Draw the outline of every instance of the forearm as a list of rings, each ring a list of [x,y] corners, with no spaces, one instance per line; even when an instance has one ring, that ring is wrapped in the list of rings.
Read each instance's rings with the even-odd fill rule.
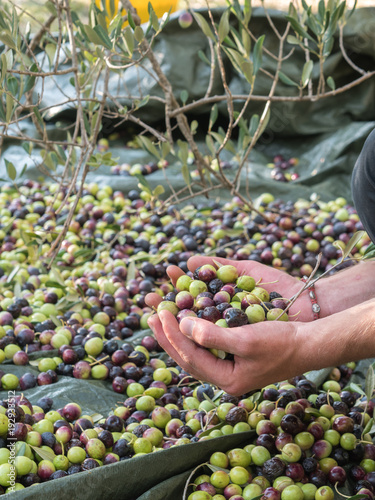
[[[363,302],[375,298],[375,261],[367,261],[344,270],[328,278],[323,278],[315,283],[316,293],[321,310],[320,317],[323,318],[329,316],[337,312],[343,311]]]
[[[312,323],[302,324],[298,333],[299,353],[303,359],[302,363],[310,370],[331,366],[337,366],[346,362],[375,357],[375,298],[349,309]]]

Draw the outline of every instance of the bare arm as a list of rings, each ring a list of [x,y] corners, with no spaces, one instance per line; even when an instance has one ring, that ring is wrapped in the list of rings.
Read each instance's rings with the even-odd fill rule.
[[[222,328],[199,318],[185,318],[179,325],[173,315],[167,310],[149,318],[149,324],[160,344],[180,366],[197,378],[213,383],[233,395],[240,395],[252,390],[313,370],[375,356],[375,298],[349,309],[317,321],[308,323],[292,322],[264,322],[237,328]],[[201,347],[221,349],[234,354],[234,361],[222,360],[215,357],[207,350]]]

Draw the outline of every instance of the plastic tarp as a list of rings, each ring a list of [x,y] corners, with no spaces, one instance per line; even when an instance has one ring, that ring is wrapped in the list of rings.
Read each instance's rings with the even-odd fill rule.
[[[343,94],[311,103],[274,103],[268,128],[252,154],[248,169],[244,169],[241,179],[242,190],[248,178],[251,195],[256,196],[264,192],[270,192],[285,199],[307,198],[315,191],[324,201],[345,195],[350,201],[350,176],[357,156],[366,138],[375,125],[375,79],[373,78]],[[250,432],[178,447],[135,458],[26,489],[9,495],[16,500],[48,498],[90,500],[116,498],[120,500],[176,500],[180,498],[191,470],[208,459],[213,451],[225,450],[247,444],[254,435]],[[209,69],[197,56],[199,49],[208,53],[207,42],[194,23],[188,30],[180,30],[175,14],[156,42],[155,49],[163,69],[174,88],[177,98],[182,90],[188,90],[190,100],[200,99],[205,93],[209,77]],[[54,409],[72,401],[79,403],[84,412],[107,414],[126,398],[113,392],[106,382],[59,377],[59,381],[51,386],[42,386],[26,391],[25,395],[34,403],[40,396],[53,394]],[[373,69],[375,54],[375,30],[371,28],[374,19],[375,9],[363,9],[355,12],[345,29],[345,44],[358,64]],[[28,165],[24,178],[40,179],[41,173],[35,166],[41,158],[36,147],[31,159],[16,141],[6,141],[0,164],[1,177],[5,171],[4,159],[12,161],[20,173],[26,161]],[[300,179],[286,184],[273,181],[266,165],[276,154],[299,157]],[[107,185],[126,192],[137,187],[139,181],[134,177],[111,176],[108,167],[100,167],[97,171],[89,173],[88,180]],[[111,80],[111,91],[116,92],[119,85],[126,81],[126,88],[134,92],[140,78],[143,94],[158,95],[159,91],[149,79],[132,70],[120,76],[114,75]],[[152,188],[163,183],[167,196],[171,192],[166,176],[176,191],[185,185],[179,165],[175,163],[164,172],[160,170],[148,176],[147,181]],[[343,60],[336,43],[326,64],[337,84],[348,82],[359,76]],[[110,145],[114,157],[120,157],[119,163],[145,163],[154,159],[141,150],[128,149],[119,141]],[[262,9],[254,9],[253,18],[258,34],[266,33],[266,47],[273,48],[276,39],[268,27]],[[51,115],[49,129],[54,137],[62,137],[62,128],[72,117],[71,111],[59,109],[59,114]],[[140,118],[152,122],[163,120],[163,109],[155,100],[140,110]],[[296,51],[283,71],[291,78],[298,79],[302,63],[302,54]],[[228,68],[228,82],[233,93],[247,93],[248,89],[246,82]],[[38,372],[36,368],[4,364],[0,367],[19,376],[26,371]],[[56,88],[46,88],[43,106],[57,101]],[[369,361],[359,363],[355,381],[362,384]],[[270,82],[260,75],[255,93],[266,94]],[[320,384],[328,372],[324,370],[308,375]],[[279,28],[284,24],[284,14],[272,13]],[[222,94],[220,79],[216,78],[212,94]],[[223,200],[232,197],[228,191],[219,190],[214,193]],[[69,82],[62,77],[58,84],[70,94]],[[22,123],[31,135],[35,133],[31,124]],[[249,106],[249,113],[260,111],[258,106]],[[271,70],[273,61],[265,58],[266,67]],[[225,119],[225,104],[220,104],[220,112]],[[291,95],[293,88],[284,86],[283,91]],[[56,354],[51,351],[42,355],[50,356]],[[31,357],[41,357],[40,352]],[[189,118],[196,119],[192,112]]]
[[[278,196],[294,200],[300,197],[308,197],[313,191],[326,201],[340,195],[350,199],[350,177],[356,159],[365,140],[375,125],[375,79],[371,78],[343,93],[313,102],[276,102],[272,104],[270,121],[241,177],[241,190],[245,193],[247,177],[252,197],[269,191]],[[155,41],[154,49],[163,70],[172,85],[178,100],[182,90],[187,90],[189,95],[188,103],[199,99],[205,95],[210,75],[209,68],[197,55],[200,50],[209,55],[208,42],[194,22],[187,30],[179,28],[177,12]],[[372,27],[375,13],[375,7],[355,11],[344,28],[344,44],[347,52],[358,65],[368,70],[373,69],[375,56],[375,31]],[[160,90],[144,70],[134,67],[119,74],[112,74],[110,81],[110,92],[119,97],[120,104],[131,105],[127,95],[143,95],[160,96]],[[5,172],[4,159],[12,161],[20,172],[26,162],[29,166],[24,177],[40,178],[41,174],[35,166],[41,160],[36,147],[32,158],[28,157],[22,147],[14,141],[5,141],[6,148],[0,160],[0,173]],[[296,170],[301,176],[298,180],[286,184],[271,179],[270,170],[266,166],[276,154],[282,154],[286,157],[298,157],[300,162]],[[336,40],[331,54],[325,64],[326,73],[332,76],[337,86],[346,84],[361,76],[344,61]],[[101,167],[96,171],[89,174],[89,180],[108,184],[126,192],[138,186],[137,178],[110,176],[110,167]],[[271,30],[262,8],[255,8],[251,22],[256,36],[265,33],[264,47],[276,51],[278,40]],[[63,93],[69,96],[74,91],[66,75],[60,75],[57,85],[45,86],[42,105],[48,106],[65,99]],[[73,110],[66,107],[52,108],[48,116],[52,137],[63,137],[63,128],[73,117]],[[142,151],[125,148],[122,140],[110,144],[114,157],[120,157],[119,162],[138,163],[154,160]],[[147,122],[154,123],[164,121],[163,108],[160,102],[150,99],[147,105],[139,109],[138,116]],[[305,55],[297,48],[283,66],[283,72],[298,82]],[[226,64],[228,84],[233,94],[245,94],[249,93],[249,85],[230,65]],[[152,188],[161,183],[166,189],[166,196],[172,192],[166,180],[166,173],[159,171],[147,176],[147,180]],[[175,189],[185,186],[178,163],[169,167],[167,174]],[[267,95],[271,80],[259,71],[256,82],[255,94]],[[189,119],[201,122],[208,118],[210,106],[190,111]],[[281,30],[285,25],[284,12],[270,11],[276,27]],[[295,88],[280,83],[279,95],[295,96]],[[222,95],[223,91],[220,78],[216,76],[211,95]],[[264,53],[263,60],[265,69],[271,71],[275,69],[275,61]],[[259,103],[250,102],[247,112],[247,117],[262,111]],[[224,189],[213,193],[223,199],[230,199],[230,193]],[[226,105],[224,101],[218,106],[222,121],[226,116]],[[36,134],[31,124],[21,123],[29,134]],[[117,130],[113,124],[105,122],[106,133]],[[316,63],[312,74],[316,81],[318,70]],[[201,148],[204,153],[208,153],[202,140]],[[222,11],[214,10],[215,15],[218,19]],[[207,12],[202,10],[202,14],[207,16]]]

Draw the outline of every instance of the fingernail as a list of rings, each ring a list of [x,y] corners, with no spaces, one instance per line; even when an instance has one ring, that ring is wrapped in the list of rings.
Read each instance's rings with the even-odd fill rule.
[[[182,333],[187,336],[187,337],[192,338],[192,335],[195,322],[192,318],[188,318],[188,317],[182,320],[180,325]]]

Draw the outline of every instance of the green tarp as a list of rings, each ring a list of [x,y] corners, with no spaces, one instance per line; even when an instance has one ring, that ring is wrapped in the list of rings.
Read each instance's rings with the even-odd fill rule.
[[[357,156],[366,138],[375,125],[375,79],[373,77],[346,92],[314,102],[276,102],[272,104],[270,122],[251,157],[248,171],[251,196],[255,197],[263,192],[271,192],[277,196],[294,200],[300,197],[308,197],[313,192],[317,192],[325,201],[342,195],[350,199],[350,177]],[[183,90],[188,91],[190,103],[204,96],[209,80],[209,67],[198,57],[198,50],[209,53],[207,41],[195,23],[188,29],[180,29],[176,13],[155,42],[154,49],[163,70],[172,85],[177,99]],[[375,51],[375,31],[373,27],[375,8],[355,10],[344,29],[344,44],[347,52],[357,65],[371,71],[374,67]],[[121,104],[130,105],[126,95],[139,95],[139,84],[143,95],[159,96],[160,90],[144,70],[133,67],[120,74],[113,74],[110,81],[111,92],[119,97]],[[4,159],[12,161],[20,172],[26,162],[29,166],[24,177],[38,178],[42,176],[34,166],[40,159],[37,148],[32,159],[28,158],[22,147],[14,142],[6,142],[7,147],[0,160],[0,178],[5,172]],[[271,180],[270,169],[265,167],[275,155],[281,153],[287,157],[296,156],[301,161],[296,169],[301,178],[287,184]],[[349,83],[361,75],[343,60],[337,41],[325,64],[326,72],[334,78],[337,86]],[[89,180],[111,185],[126,192],[137,186],[138,180],[134,178],[111,176],[109,167],[102,167],[89,175]],[[256,36],[265,33],[265,48],[276,50],[277,39],[270,29],[263,10],[259,8],[253,10],[252,25]],[[63,107],[54,108],[48,116],[53,137],[63,137],[63,129],[73,117],[73,110]],[[124,148],[124,140],[120,140],[112,144],[113,156],[131,164],[153,160],[142,151]],[[70,95],[73,90],[68,77],[63,75],[58,78],[58,86],[45,86],[42,105],[48,106],[60,101],[59,91]],[[163,121],[163,108],[160,102],[151,99],[147,105],[139,109],[138,116],[147,122],[155,124]],[[292,79],[299,80],[304,58],[303,52],[297,49],[283,67],[283,71]],[[228,84],[233,94],[248,94],[249,84],[227,63]],[[179,166],[175,165],[166,173],[176,189],[185,185]],[[255,94],[267,95],[271,80],[260,72],[256,81]],[[166,195],[171,194],[162,172],[156,172],[146,177],[152,187],[162,183],[166,189]],[[206,122],[210,110],[209,106],[190,111],[189,119],[196,119],[201,123]],[[281,30],[285,24],[284,13],[270,11],[276,25]],[[280,83],[279,95],[295,95],[295,88]],[[223,95],[221,80],[216,77],[211,95]],[[275,61],[264,53],[263,59],[266,70],[275,70]],[[261,111],[259,103],[251,102],[247,111],[248,116]],[[105,120],[103,129],[107,135],[116,130],[112,122]],[[222,199],[230,199],[230,192],[224,190],[213,192]],[[223,101],[218,108],[223,121],[226,116],[226,105]],[[33,125],[21,123],[30,135],[36,134]],[[247,174],[244,170],[240,189],[245,193],[245,181]],[[318,68],[314,66],[313,77],[318,78]],[[125,123],[122,128],[125,133],[130,126]],[[215,14],[218,19],[222,11],[216,9]],[[200,148],[207,154],[203,140]]]
[[[375,125],[375,79],[373,78],[347,92],[331,98],[311,103],[278,103],[273,105],[269,126],[252,155],[248,171],[250,192],[254,197],[264,192],[270,192],[285,199],[307,198],[315,191],[324,201],[345,195],[350,201],[350,178],[353,166],[364,141]],[[12,494],[9,498],[20,500],[45,498],[90,500],[115,498],[121,500],[177,500],[181,498],[185,483],[192,469],[207,460],[212,452],[245,445],[252,437],[252,433],[244,433],[174,448],[47,483]],[[190,100],[200,99],[205,94],[210,70],[198,57],[198,50],[208,51],[207,43],[195,25],[186,30],[180,30],[176,14],[155,43],[155,51],[161,61],[162,68],[174,87],[177,98],[182,90],[188,90]],[[98,381],[84,381],[61,377],[57,384],[30,389],[24,393],[34,404],[41,395],[53,396],[55,409],[70,401],[78,402],[85,412],[101,412],[105,415],[125,398],[114,393],[107,383]],[[355,12],[345,30],[345,45],[358,64],[368,69],[373,69],[375,56],[375,32],[373,25],[375,9],[363,9]],[[29,166],[23,178],[39,179],[41,175],[34,165],[40,158],[36,147],[31,160],[20,145],[8,140],[0,162],[0,177],[5,175],[4,159],[12,161],[20,173],[26,161]],[[297,169],[301,179],[287,184],[273,181],[266,165],[275,155],[280,153],[287,157],[296,156],[301,160]],[[138,185],[137,178],[111,176],[108,167],[100,167],[97,171],[89,174],[88,180],[127,192]],[[348,83],[359,75],[343,61],[337,43],[326,64],[337,84]],[[120,77],[113,75],[110,86],[114,93],[125,81],[127,90],[135,91],[140,75],[144,94],[158,95],[159,89],[132,69]],[[185,185],[180,172],[180,165],[170,166],[165,173],[159,171],[146,177],[151,187],[163,184],[168,195],[170,190],[165,180],[165,174],[176,190]],[[112,144],[113,157],[120,157],[120,162],[144,163],[153,159],[141,150],[125,149],[120,140]],[[275,38],[268,28],[263,9],[254,9],[253,18],[258,35],[266,32],[266,47],[271,48],[275,43]],[[59,114],[50,115],[50,129],[55,137],[62,137],[62,129],[72,117],[70,110],[59,110]],[[142,119],[155,123],[163,120],[163,110],[155,100],[139,111]],[[290,77],[298,80],[303,56],[296,51],[284,70]],[[249,91],[246,82],[229,69],[228,80],[232,92],[241,94]],[[3,363],[2,369],[20,375],[26,371],[37,371],[32,367],[18,367]],[[49,105],[58,99],[55,88],[46,88],[43,104]],[[255,93],[266,94],[269,84],[268,79],[259,76]],[[368,361],[359,364],[354,380],[362,384]],[[62,77],[58,84],[70,95],[69,82]],[[222,94],[221,82],[217,77],[212,94]],[[273,13],[277,27],[284,24],[283,14]],[[229,191],[221,190],[214,193],[223,200],[231,197]],[[310,375],[321,379],[328,370]],[[224,120],[226,109],[223,102],[219,107]],[[250,105],[249,113],[259,112],[259,107]],[[32,125],[23,124],[30,134],[34,133]],[[242,188],[244,191],[247,173],[243,171]],[[272,69],[273,60],[265,58],[268,68]],[[283,91],[292,94],[293,88],[284,86]],[[111,124],[106,123],[106,133],[111,133]],[[193,119],[198,116],[192,112],[189,118]]]

